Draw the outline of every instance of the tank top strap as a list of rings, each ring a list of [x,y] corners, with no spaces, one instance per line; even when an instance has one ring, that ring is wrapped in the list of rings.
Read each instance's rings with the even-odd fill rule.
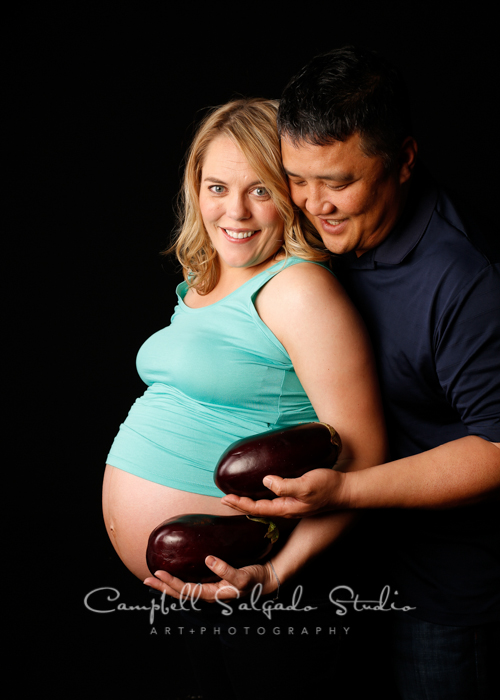
[[[333,275],[334,274],[331,270],[328,265],[322,262],[310,261],[295,256],[291,256],[281,260],[248,280],[242,285],[234,291],[219,301],[205,307],[202,307],[207,314],[209,310],[218,314],[219,307],[223,308],[227,304],[250,304],[262,287],[276,275],[287,268],[300,263],[310,262],[325,268]],[[177,305],[174,314],[181,308],[185,311],[199,311],[199,309],[191,309],[183,304],[183,300],[188,288],[187,282],[183,281],[177,286],[176,290],[181,306]]]
[[[308,261],[298,257],[291,256],[276,263],[249,280],[235,292],[240,292],[247,298],[254,297],[259,290],[271,279],[285,269],[299,263],[311,262],[326,268],[329,269],[327,265],[324,263],[312,261]]]

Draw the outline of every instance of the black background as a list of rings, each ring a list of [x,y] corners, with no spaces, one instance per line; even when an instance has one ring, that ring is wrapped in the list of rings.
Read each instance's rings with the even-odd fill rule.
[[[498,166],[498,56],[493,25],[484,3],[475,3],[472,17],[455,5],[453,16],[438,3],[404,4],[396,10],[358,4],[304,3],[292,12],[285,4],[207,4],[185,7],[158,4],[149,10],[127,2],[114,9],[86,3],[16,10],[6,26],[3,54],[7,72],[7,108],[13,123],[5,135],[13,158],[8,173],[8,202],[14,205],[7,237],[7,274],[11,273],[6,316],[17,322],[6,344],[9,359],[5,379],[14,381],[6,400],[11,419],[16,481],[12,509],[16,529],[11,572],[12,594],[23,613],[15,627],[20,655],[29,648],[33,663],[44,649],[53,659],[38,668],[40,683],[62,689],[64,674],[71,669],[73,687],[110,691],[125,687],[174,698],[189,687],[175,644],[160,634],[151,637],[147,611],[95,613],[84,607],[84,595],[97,588],[112,587],[120,591],[120,601],[132,605],[149,604],[149,592],[124,569],[108,541],[101,518],[100,493],[105,457],[119,425],[143,387],[135,371],[135,353],[149,335],[168,323],[174,305],[174,288],[181,278],[174,263],[158,254],[167,245],[174,222],[173,206],[178,189],[183,155],[203,109],[240,95],[277,98],[289,78],[313,55],[350,42],[381,50],[400,67],[410,84],[415,126],[422,159],[463,205],[488,222],[491,241],[497,246]],[[369,654],[358,659],[357,683],[384,683],[385,647],[377,642],[376,625],[371,631]]]

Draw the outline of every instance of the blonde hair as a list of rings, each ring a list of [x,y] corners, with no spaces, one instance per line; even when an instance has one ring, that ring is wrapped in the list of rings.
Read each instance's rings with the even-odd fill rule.
[[[259,98],[234,100],[222,106],[213,108],[200,125],[187,154],[183,183],[178,202],[178,224],[175,241],[166,253],[174,251],[182,267],[185,280],[200,294],[208,294],[216,285],[219,278],[219,270],[217,254],[204,227],[199,205],[199,196],[201,176],[205,155],[210,144],[218,136],[228,136],[239,147],[249,164],[270,194],[272,200],[284,223],[284,239],[282,250],[286,255],[293,255],[309,261],[326,261],[331,258],[315,229],[291,203],[286,177],[281,160],[280,145],[276,124],[278,102]]]

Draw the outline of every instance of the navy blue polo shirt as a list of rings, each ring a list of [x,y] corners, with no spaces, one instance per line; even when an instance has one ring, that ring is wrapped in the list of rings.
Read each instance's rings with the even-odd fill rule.
[[[500,443],[500,268],[481,252],[464,227],[451,201],[420,172],[414,179],[402,219],[382,244],[358,258],[352,253],[337,259],[338,275],[362,315],[370,333],[377,362],[384,403],[392,460],[413,455],[466,435],[476,435]],[[442,624],[473,624],[500,616],[500,552],[498,504],[484,503],[478,505],[441,510],[398,510],[385,513],[394,548],[394,580],[399,590],[399,599],[416,606],[415,616]]]

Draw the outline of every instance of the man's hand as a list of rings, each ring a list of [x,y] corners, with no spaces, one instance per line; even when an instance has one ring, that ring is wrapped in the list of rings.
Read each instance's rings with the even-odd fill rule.
[[[263,481],[264,485],[279,497],[272,500],[263,500],[255,501],[246,497],[239,497],[233,494],[227,495],[222,499],[222,503],[244,513],[252,515],[291,518],[300,518],[317,514],[332,510],[349,508],[349,501],[346,485],[346,474],[330,469],[315,469],[296,479],[287,479],[272,475],[266,476]]]

